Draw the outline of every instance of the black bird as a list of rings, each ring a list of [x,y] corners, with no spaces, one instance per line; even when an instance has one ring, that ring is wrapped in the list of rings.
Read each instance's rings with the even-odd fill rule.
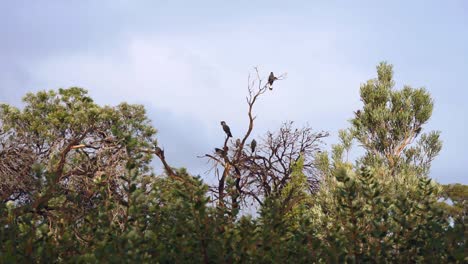
[[[421,133],[422,127],[418,127],[415,131],[415,134],[416,136],[419,135],[420,131]]]
[[[221,149],[217,148],[215,148],[215,152],[219,155],[221,156],[225,156],[225,151]]]
[[[273,72],[271,72],[268,79],[269,89],[271,90],[273,89],[272,86],[275,80],[279,79],[278,78],[274,76]]]
[[[228,137],[232,137],[232,135],[229,127],[226,123],[225,121],[221,121],[221,124],[225,133],[226,133]]]
[[[154,153],[159,157],[162,159],[164,159],[164,150],[163,150],[157,146],[155,146],[155,148]]]
[[[252,153],[255,152],[255,149],[257,145],[257,143],[255,139],[253,139],[250,145]]]
[[[357,118],[361,118],[361,110],[356,110],[358,111],[354,112],[354,114],[356,117]]]

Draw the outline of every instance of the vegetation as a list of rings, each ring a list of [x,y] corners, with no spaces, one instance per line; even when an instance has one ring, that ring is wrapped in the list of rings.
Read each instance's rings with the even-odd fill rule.
[[[333,146],[330,153],[323,150],[322,138],[329,136],[327,132],[314,132],[311,127],[295,128],[294,122],[285,122],[279,131],[268,132],[263,138],[252,141],[255,102],[272,90],[273,82],[264,83],[258,74],[248,82],[248,130],[238,139],[227,136],[220,147],[203,156],[213,164],[212,174],[220,180],[212,187],[182,168],[178,169],[170,166],[156,140],[156,129],[152,127],[143,106],[123,103],[114,107],[96,105],[83,88],[73,88],[27,94],[24,99],[25,106],[21,109],[5,104],[0,106],[0,263],[52,263],[59,262],[96,263],[260,263],[310,262],[325,263],[376,263],[397,262],[466,263],[466,208],[467,186],[459,184],[442,186],[429,178],[430,165],[441,149],[440,132],[422,131],[432,114],[433,102],[427,91],[406,86],[400,90],[394,89],[392,65],[381,63],[377,68],[378,76],[361,86],[362,109],[357,110],[349,128],[339,132],[340,142]],[[155,156],[164,164],[165,175],[155,175],[150,165]],[[364,150],[364,154],[353,162],[348,159],[354,143]]]

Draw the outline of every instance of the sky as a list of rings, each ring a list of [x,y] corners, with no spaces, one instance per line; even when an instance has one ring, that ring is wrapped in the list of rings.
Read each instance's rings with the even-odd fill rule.
[[[213,177],[205,173],[211,166],[197,156],[210,152],[225,140],[219,122],[224,119],[230,126],[235,138],[247,129],[247,78],[256,66],[265,77],[271,72],[287,74],[287,78],[275,84],[274,91],[263,96],[254,109],[257,118],[253,136],[260,137],[268,131],[278,129],[284,121],[293,120],[298,127],[308,124],[317,131],[328,131],[331,135],[326,141],[325,150],[337,141],[337,130],[348,127],[354,111],[360,108],[359,88],[362,83],[376,77],[376,65],[383,60],[393,64],[397,90],[408,84],[413,88],[426,87],[435,101],[433,116],[423,131],[441,130],[444,149],[433,163],[431,176],[441,183],[468,182],[467,128],[468,112],[468,1],[201,1],[126,1],[122,0],[94,1],[61,1],[57,0],[31,1],[0,1],[0,102],[21,106],[21,99],[27,92],[76,86],[86,88],[97,103],[115,105],[121,102],[144,104],[154,125],[158,130],[158,139],[171,165],[187,167],[192,173]]]

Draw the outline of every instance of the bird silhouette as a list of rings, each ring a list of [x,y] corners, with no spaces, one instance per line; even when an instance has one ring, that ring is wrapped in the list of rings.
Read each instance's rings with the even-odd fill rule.
[[[355,113],[355,114],[358,119],[361,115],[361,110],[357,110]]]
[[[232,137],[232,135],[229,127],[226,123],[225,121],[221,121],[221,125],[222,125],[224,131],[228,137]]]
[[[421,133],[422,127],[418,127],[415,131],[415,136],[419,135],[420,131]]]
[[[255,152],[255,149],[257,145],[257,143],[255,139],[253,139],[250,145],[252,153]]]
[[[161,158],[164,159],[164,149],[163,151],[160,147],[156,146],[155,147],[154,151],[155,155],[156,155]]]
[[[269,89],[271,90],[273,89],[272,84],[273,86],[274,81],[278,79],[279,78],[275,77],[273,72],[271,72],[268,79]]]
[[[215,152],[219,155],[221,156],[225,156],[226,152],[224,150],[217,148],[215,148]]]

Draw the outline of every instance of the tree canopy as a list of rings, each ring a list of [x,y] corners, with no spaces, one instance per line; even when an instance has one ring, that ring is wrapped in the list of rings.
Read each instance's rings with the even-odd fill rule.
[[[211,186],[185,169],[172,167],[158,144],[157,134],[142,105],[120,104],[116,106],[101,106],[95,103],[85,89],[75,87],[27,94],[22,109],[6,104],[0,104],[0,263],[60,263],[64,262],[93,263],[275,263],[295,262],[306,263],[372,263],[401,262],[466,263],[466,206],[467,186],[460,184],[440,185],[429,177],[431,163],[441,150],[440,132],[423,130],[432,115],[433,100],[426,89],[407,86],[395,90],[392,64],[382,63],[377,66],[377,77],[364,83],[360,90],[362,108],[357,110],[348,128],[339,131],[339,141],[327,152],[322,140],[330,134],[325,131],[316,131],[310,126],[297,127],[293,121],[285,121],[278,131],[268,131],[264,136],[254,135],[256,102],[273,92],[272,85],[279,89],[284,76],[262,79],[258,70],[249,79],[247,102],[247,129],[243,134],[230,136],[225,123],[219,128],[225,137],[216,148],[207,145],[207,153],[201,157],[208,160],[212,166],[208,176],[218,180]],[[163,175],[156,175],[150,165],[155,157],[165,168]],[[348,160],[355,144],[365,152],[355,160]]]

